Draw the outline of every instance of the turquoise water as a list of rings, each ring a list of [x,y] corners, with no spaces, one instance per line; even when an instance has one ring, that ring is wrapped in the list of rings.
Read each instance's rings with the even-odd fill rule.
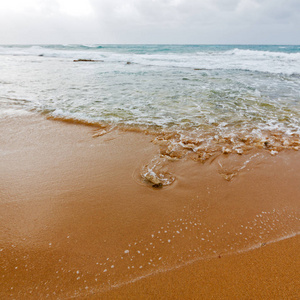
[[[160,129],[193,131],[201,134],[209,132],[213,135],[221,133],[232,134],[243,131],[257,134],[261,131],[278,130],[287,135],[300,134],[300,46],[228,45],[25,45],[1,45],[0,50],[0,107],[2,116],[22,111],[33,111],[51,116],[91,122]],[[73,62],[77,59],[102,60],[94,62]]]

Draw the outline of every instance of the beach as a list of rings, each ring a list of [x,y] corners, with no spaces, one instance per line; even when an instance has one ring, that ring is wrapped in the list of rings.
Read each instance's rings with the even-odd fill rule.
[[[249,252],[217,259],[197,262],[182,268],[169,272],[161,273],[151,277],[123,286],[116,290],[107,292],[101,296],[102,299],[216,299],[297,299],[299,296],[299,263],[297,259],[299,246],[299,238],[296,237],[291,239],[283,241]],[[87,297],[87,299],[96,299],[100,296],[96,295],[93,297]]]
[[[42,45],[0,45],[0,299],[287,299],[299,299],[299,262],[300,172],[300,54],[300,45],[183,45],[46,44]]]
[[[300,0],[282,1],[234,0],[227,1],[147,0],[13,0],[1,2],[0,9],[0,300],[65,300],[72,299],[95,300],[207,300],[211,299],[246,300],[300,300],[300,39]]]
[[[134,130],[118,126],[104,132],[102,127],[51,120],[42,115],[24,112],[0,118],[1,135],[0,184],[0,295],[1,299],[67,299],[72,298],[89,299],[299,299],[299,244],[300,152],[295,149],[283,149],[273,156],[269,150],[255,147],[242,154],[222,152],[204,161],[163,155],[162,146],[151,132]],[[155,187],[143,176],[145,167],[150,165],[154,158],[162,165],[160,171],[174,179],[173,184]]]

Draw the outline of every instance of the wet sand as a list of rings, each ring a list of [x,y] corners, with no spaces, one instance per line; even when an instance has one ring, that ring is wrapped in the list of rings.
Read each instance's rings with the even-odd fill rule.
[[[263,150],[254,150],[245,155],[223,154],[204,163],[185,160],[169,161],[164,167],[177,178],[171,186],[155,189],[141,179],[142,168],[160,153],[159,146],[151,142],[154,136],[137,133],[114,130],[102,136],[97,136],[98,128],[47,120],[39,116],[31,115],[5,118],[0,119],[1,134],[0,185],[0,298],[72,298],[151,298],[187,299],[232,298],[277,298],[294,299],[299,297],[299,260],[296,254],[299,246],[300,184],[300,151],[281,151],[276,157]],[[223,178],[227,174],[236,174],[230,182]]]
[[[123,286],[118,289],[107,292],[101,295],[101,299],[298,299],[300,282],[299,270],[300,266],[299,255],[300,240],[297,236],[288,240],[281,241],[258,249],[241,254],[222,257],[193,263],[187,266],[168,272],[164,272]],[[97,295],[85,299],[98,299]]]

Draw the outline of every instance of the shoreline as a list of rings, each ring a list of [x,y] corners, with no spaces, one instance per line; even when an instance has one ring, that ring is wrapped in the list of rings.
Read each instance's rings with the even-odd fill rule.
[[[101,295],[101,299],[214,299],[247,299],[251,298],[258,299],[295,299],[299,297],[299,292],[297,288],[300,282],[299,278],[299,263],[296,259],[298,252],[300,242],[299,235],[279,242],[236,255],[232,255],[218,259],[211,259],[193,262],[175,269],[151,275],[149,277],[139,279],[106,292]],[[97,299],[101,294],[94,294],[83,299]],[[291,265],[281,256],[287,257],[289,261],[295,259],[295,264]]]
[[[162,161],[161,170],[177,177],[172,185],[156,190],[142,180],[141,175],[144,166],[160,154],[159,145],[152,143],[153,137],[142,133],[113,131],[95,138],[97,131],[93,127],[52,121],[36,115],[0,119],[2,142],[0,186],[1,197],[0,242],[0,263],[3,273],[0,295],[9,296],[66,298],[99,295],[111,286],[119,284],[200,259],[205,261],[206,268],[213,270],[207,261],[217,261],[219,257],[232,261],[248,253],[237,253],[254,245],[266,246],[250,251],[252,259],[259,259],[259,253],[270,247],[289,253],[289,245],[299,242],[300,189],[298,184],[300,179],[299,151],[281,151],[276,157],[257,149],[242,155],[221,155],[204,164],[190,160]],[[136,293],[143,293],[145,287],[159,290],[163,297],[170,297],[177,289],[168,282],[170,288],[164,291],[163,286],[150,276],[137,283],[101,295],[106,297],[133,295],[135,286],[139,286]],[[189,269],[203,262],[193,262],[187,267],[181,267],[180,276],[189,275]],[[298,234],[292,238],[269,245],[271,241],[292,234]],[[185,297],[193,296],[193,285],[185,286]],[[179,280],[176,270],[172,272],[174,280]],[[223,179],[234,173],[231,182]],[[288,261],[294,265],[293,257],[289,257]],[[270,273],[274,287],[277,283]],[[205,296],[209,297],[209,290],[205,290]],[[166,277],[160,273],[155,278]],[[260,262],[268,267],[268,263]],[[293,295],[285,294],[287,298]],[[229,278],[234,279],[232,273]]]

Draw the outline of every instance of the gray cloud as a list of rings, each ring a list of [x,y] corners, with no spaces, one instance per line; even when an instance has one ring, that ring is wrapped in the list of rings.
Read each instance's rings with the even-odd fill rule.
[[[93,10],[93,14],[89,16],[71,16],[60,12],[58,2],[53,0],[43,0],[38,8],[20,14],[12,13],[8,16],[0,13],[0,43],[7,43],[255,43],[300,44],[298,29],[300,25],[300,2],[296,0],[165,0],[92,0],[88,1]]]

